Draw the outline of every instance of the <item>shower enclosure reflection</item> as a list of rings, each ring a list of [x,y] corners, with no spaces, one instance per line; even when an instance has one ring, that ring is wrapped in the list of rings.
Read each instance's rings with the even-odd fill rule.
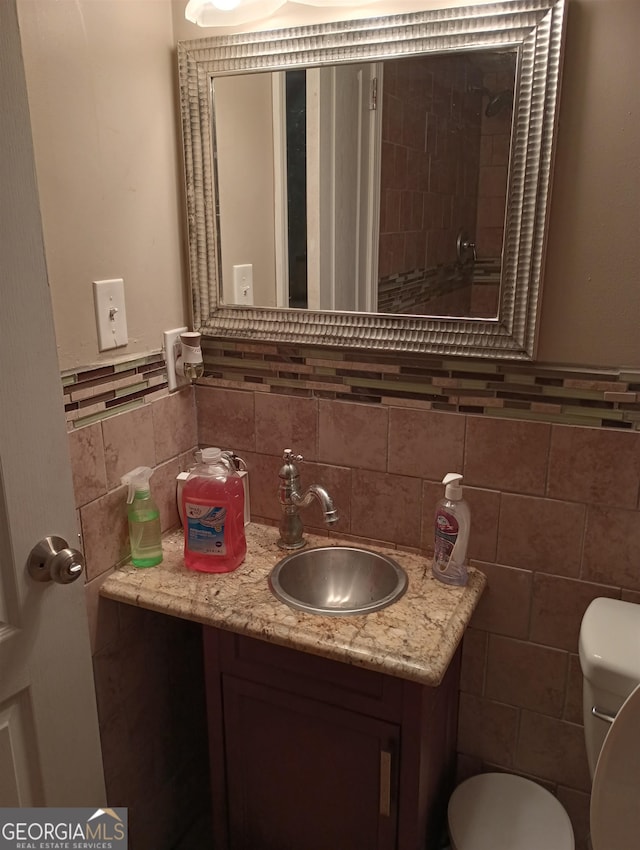
[[[444,316],[495,317],[498,311],[517,53],[512,50],[476,51],[467,53],[416,56],[382,62],[280,72],[222,76],[213,80],[221,297],[223,304],[244,303],[234,289],[234,265],[253,265],[253,303],[257,306]]]

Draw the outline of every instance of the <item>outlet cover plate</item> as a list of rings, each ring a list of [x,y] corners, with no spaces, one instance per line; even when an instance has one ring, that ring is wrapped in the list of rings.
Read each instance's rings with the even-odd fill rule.
[[[189,329],[185,326],[163,332],[164,343],[163,347],[167,374],[168,390],[172,391],[188,384],[189,380],[182,375],[177,374],[175,366],[177,357],[180,353],[180,335]]]

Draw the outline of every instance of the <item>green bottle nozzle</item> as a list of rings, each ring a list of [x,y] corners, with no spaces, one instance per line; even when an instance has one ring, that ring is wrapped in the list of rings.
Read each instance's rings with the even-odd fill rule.
[[[149,481],[153,473],[151,468],[144,466],[140,466],[122,476],[121,483],[128,486],[127,504],[131,504],[135,497],[136,492],[149,492]]]

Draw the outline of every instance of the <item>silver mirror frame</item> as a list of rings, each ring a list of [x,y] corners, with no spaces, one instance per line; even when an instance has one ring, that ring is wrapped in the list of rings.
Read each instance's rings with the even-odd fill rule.
[[[354,348],[530,361],[535,355],[539,315],[565,27],[565,0],[505,0],[495,3],[360,20],[207,38],[177,43],[186,190],[190,278],[194,329],[206,336]],[[499,312],[497,319],[479,319],[236,307],[220,303],[216,190],[213,157],[212,78],[221,75],[312,66],[491,48],[502,49],[518,48],[519,56],[515,94]]]

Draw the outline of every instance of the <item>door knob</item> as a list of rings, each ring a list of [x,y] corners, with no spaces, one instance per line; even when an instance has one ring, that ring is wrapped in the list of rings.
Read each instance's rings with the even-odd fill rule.
[[[60,584],[68,584],[79,578],[83,571],[84,565],[84,558],[81,552],[69,547],[66,540],[57,536],[47,536],[32,549],[28,560],[27,569],[32,579],[41,582],[53,581]]]
[[[475,263],[477,259],[476,243],[471,241],[466,231],[462,227],[458,233],[456,243],[456,250],[458,262],[464,265],[471,257]]]

